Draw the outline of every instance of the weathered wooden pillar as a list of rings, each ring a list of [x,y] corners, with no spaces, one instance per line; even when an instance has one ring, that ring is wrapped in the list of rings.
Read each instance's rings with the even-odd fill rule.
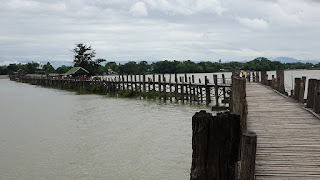
[[[152,92],[151,91],[151,79],[152,78],[148,77],[148,93]]]
[[[122,90],[125,90],[125,86],[124,75],[122,73]]]
[[[314,79],[309,79],[308,82],[308,87],[307,102],[307,106],[305,107],[309,108],[313,108],[314,102],[315,89],[316,81],[318,80]]]
[[[260,75],[258,74],[260,74],[258,70],[256,73],[256,82],[259,83],[260,83]]]
[[[219,96],[218,92],[219,88],[218,83],[217,75],[213,75],[214,82],[214,86],[215,96],[216,106],[219,106]]]
[[[199,90],[200,98],[200,102],[203,103],[203,96],[201,83],[201,79],[199,77],[199,85],[200,83]]]
[[[187,78],[187,74],[184,74],[184,79],[186,83],[188,79]]]
[[[315,82],[314,93],[313,108],[314,112],[319,113],[320,113],[320,80],[318,80]]]
[[[276,78],[277,86],[277,90],[281,93],[285,93],[284,82],[284,69],[278,69],[276,72],[276,76],[277,80]]]
[[[188,81],[186,78],[185,82],[185,86],[186,98],[186,102],[188,102],[189,95],[188,88],[188,84],[189,86]],[[186,75],[185,73],[185,77],[188,77]]]
[[[300,86],[301,78],[295,78],[294,89],[294,98],[295,100],[299,100],[300,92]]]
[[[244,180],[254,180],[255,178],[255,165],[256,153],[257,141],[257,137],[256,133],[249,131],[248,132],[243,134],[242,137],[241,157],[241,174],[240,172],[241,178],[239,179]]]
[[[189,95],[190,93],[190,98],[189,99],[191,105],[193,99],[192,86],[191,81],[191,77],[189,77],[189,87],[190,91]]]
[[[182,81],[180,87],[181,95],[181,99],[184,104],[184,81]]]
[[[153,78],[152,82],[153,88],[153,92],[154,100],[156,98],[156,94],[155,85],[156,80],[155,79],[155,74],[153,74]]]
[[[138,95],[138,91],[137,80],[137,75],[135,73],[134,77],[135,81],[134,85],[135,83],[135,91],[136,97]]]
[[[159,73],[158,78],[158,96],[160,100],[161,98],[161,76]]]
[[[206,105],[209,105],[211,101],[210,94],[210,86],[208,86],[209,81],[208,80],[206,75],[205,77],[205,84],[206,98]]]
[[[167,86],[166,82],[166,78],[164,76],[163,79],[163,83],[164,81],[163,86],[163,94],[165,95],[163,95],[165,102],[167,98],[166,89],[167,89],[166,86]]]
[[[223,90],[222,88],[223,92],[223,99],[226,100],[226,91],[225,84],[226,86],[225,76],[226,75],[222,74],[222,78]]]
[[[233,78],[232,89],[232,111],[231,111],[232,113],[240,115],[242,119],[242,131],[245,133],[247,130],[247,116],[248,110],[247,110],[246,91],[246,79],[244,78]]]
[[[147,76],[143,75],[143,93],[145,96],[146,92],[146,77]]]
[[[237,176],[237,161],[239,160],[241,136],[242,135],[241,128],[240,116],[228,113],[220,113],[215,117],[203,110],[196,113],[192,118],[192,147],[193,151],[192,156],[192,163],[190,177],[191,180],[207,180],[211,179],[218,180],[235,180]]]
[[[169,85],[170,95],[169,93],[170,97],[170,102],[172,102],[172,82],[171,75],[170,73],[169,81]]]
[[[252,77],[254,83],[255,81],[256,83],[256,78],[255,71],[252,71],[252,75],[253,79]]]
[[[261,84],[266,85],[267,85],[267,76],[266,71],[261,71]]]
[[[299,98],[298,102],[299,100],[300,103],[304,103],[304,99],[305,89],[306,77],[304,76],[302,76],[302,78],[300,82]]]
[[[175,100],[177,103],[179,99],[178,98],[178,81],[177,74],[175,74]]]

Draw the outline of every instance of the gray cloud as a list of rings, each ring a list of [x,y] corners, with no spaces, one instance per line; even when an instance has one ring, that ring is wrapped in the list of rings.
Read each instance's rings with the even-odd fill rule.
[[[55,60],[62,61],[71,60],[73,54],[69,51],[79,42],[90,44],[97,50],[97,57],[113,60],[157,60],[172,59],[183,60],[187,59],[198,60],[238,60],[249,59],[259,56],[273,57],[280,56],[289,56],[302,59],[319,59],[316,42],[320,40],[318,34],[320,23],[318,19],[320,12],[318,11],[320,4],[309,1],[290,0],[257,1],[241,0],[237,1],[225,0],[197,0],[193,1],[181,0],[93,0],[89,1],[81,0],[4,0],[0,5],[0,61],[39,60]]]

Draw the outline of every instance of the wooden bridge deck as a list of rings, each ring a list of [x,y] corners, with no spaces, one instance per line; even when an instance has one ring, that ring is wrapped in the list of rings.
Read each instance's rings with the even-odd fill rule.
[[[310,113],[302,108],[300,104],[295,102],[290,98],[282,96],[275,92],[271,89],[259,84],[253,83],[247,85],[248,117],[248,129],[257,133],[258,138],[256,164],[256,179],[320,179],[320,120]]]

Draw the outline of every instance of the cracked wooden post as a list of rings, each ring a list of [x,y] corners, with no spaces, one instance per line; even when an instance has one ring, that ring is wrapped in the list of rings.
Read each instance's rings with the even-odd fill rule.
[[[300,82],[299,98],[298,100],[300,103],[304,103],[304,99],[305,89],[306,77],[304,76],[302,76],[302,78]]]
[[[315,87],[316,83],[316,79],[309,79],[308,82],[308,87],[307,102],[307,106],[305,107],[309,108],[313,108],[314,104]]]
[[[214,83],[215,98],[217,108],[219,105],[219,96],[218,91],[219,89],[218,84],[218,80],[217,75],[213,75]]]
[[[156,93],[155,86],[156,79],[155,81],[155,74],[153,74],[152,84],[153,86],[153,90],[152,88],[153,92],[153,96],[155,100],[156,97]]]
[[[277,90],[281,93],[285,93],[284,82],[284,69],[279,69],[277,70],[276,71],[276,76],[277,80],[276,78],[277,86]]]
[[[239,160],[241,136],[242,134],[240,116],[228,113],[220,113],[216,116],[213,117],[210,113],[207,113],[203,110],[196,113],[192,118],[192,147],[193,151],[192,156],[192,163],[190,177],[191,180],[205,180],[209,179],[222,180],[235,180],[237,176],[237,161]]]
[[[256,133],[249,131],[248,132],[243,134],[242,137],[241,157],[241,169],[240,174],[241,180],[254,180],[255,178],[255,167],[256,153],[257,141],[257,137]]]
[[[313,103],[314,101],[313,108],[314,112],[319,113],[320,113],[320,80],[317,80],[315,84],[314,91],[314,98]]]
[[[300,91],[299,93],[300,89],[300,86],[301,78],[295,78],[294,85],[294,98],[295,100],[299,100],[299,99]]]
[[[161,76],[159,73],[158,78],[158,96],[160,100],[161,98]]]
[[[247,107],[246,94],[246,79],[244,78],[233,78],[232,89],[232,111],[231,111],[232,113],[240,115],[242,119],[242,131],[245,133],[247,130],[247,117],[248,111]]]
[[[209,82],[206,75],[205,77],[205,84],[206,98],[206,105],[209,105],[211,101],[210,94],[210,87],[208,85]]]

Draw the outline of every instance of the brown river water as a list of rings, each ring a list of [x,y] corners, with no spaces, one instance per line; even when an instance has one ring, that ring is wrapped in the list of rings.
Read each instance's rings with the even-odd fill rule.
[[[181,179],[189,179],[192,151],[191,143],[192,133],[191,121],[194,113],[203,109],[209,111],[208,107],[202,106],[167,103],[154,100],[124,99],[98,95],[78,95],[73,92],[44,88],[27,84],[13,82],[6,79],[0,79],[0,179],[113,179],[170,179],[174,180]],[[303,70],[299,71],[285,71],[286,90],[291,90],[292,80],[296,77],[307,76],[307,79],[312,78],[320,79],[320,71],[316,70],[310,71]],[[212,72],[211,74],[195,74],[196,81],[200,77],[203,83],[206,75],[212,83]],[[269,74],[269,78],[276,73],[272,70]],[[226,73],[226,78],[230,78],[231,73]],[[217,73],[220,79],[222,73]]]

